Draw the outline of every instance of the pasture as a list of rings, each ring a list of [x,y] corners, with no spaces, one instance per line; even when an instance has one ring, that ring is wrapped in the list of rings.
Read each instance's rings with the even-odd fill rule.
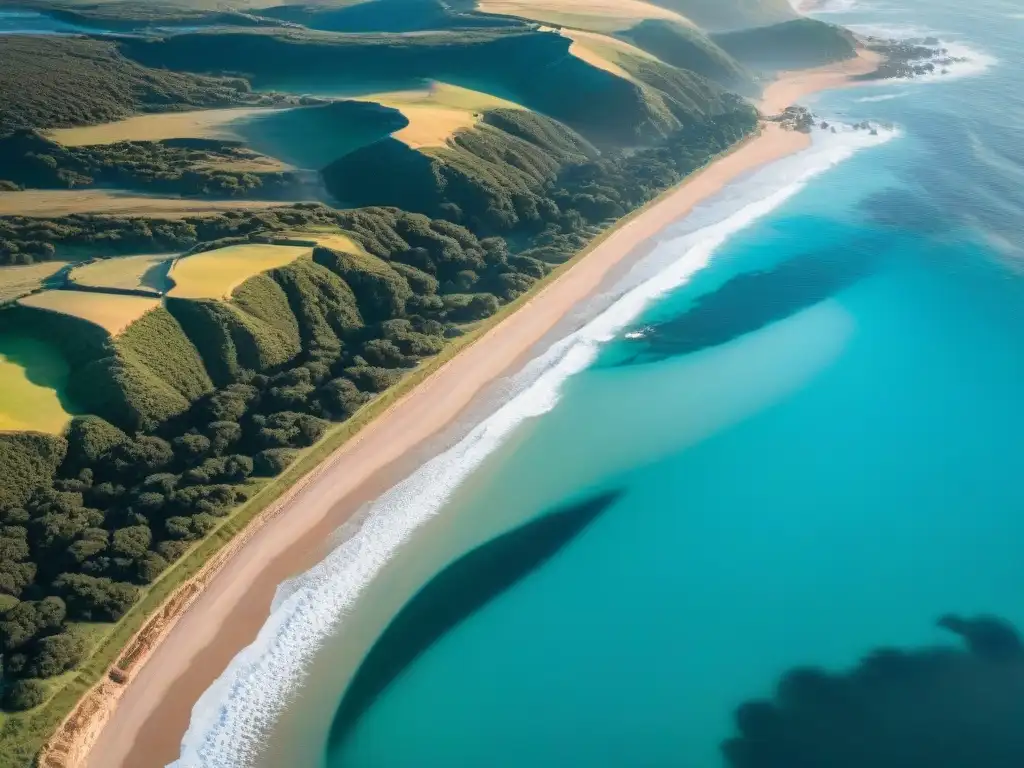
[[[145,254],[101,259],[75,267],[70,274],[70,280],[77,285],[95,288],[108,288],[122,290],[142,290],[160,294],[166,291],[169,286],[167,275],[170,260],[175,256],[171,254]]]
[[[291,239],[316,241],[318,245],[335,250],[356,254],[366,254],[365,250],[361,244],[347,234],[334,230],[329,231],[323,230],[309,230],[305,231],[293,231],[281,233],[281,237]]]
[[[262,244],[247,244],[227,247],[199,253],[178,259],[171,267],[169,277],[174,286],[166,294],[172,298],[192,299],[227,299],[235,289],[246,280],[262,272],[287,265],[298,258],[311,253],[311,247]]]
[[[208,138],[226,140],[240,140],[240,136],[234,131],[232,124],[254,116],[283,111],[279,109],[260,107],[243,107],[239,108],[209,109],[139,115],[116,121],[96,125],[54,129],[47,132],[47,136],[57,142],[66,146],[104,145],[127,141],[158,141],[175,138]]]
[[[60,435],[72,415],[62,398],[69,371],[67,362],[56,347],[33,337],[12,332],[0,333],[0,431],[36,431]]]
[[[145,216],[155,218],[180,218],[191,216],[215,215],[227,210],[249,210],[283,206],[282,201],[240,199],[212,200],[150,196],[102,189],[80,190],[29,190],[0,193],[0,216],[27,216],[53,218],[75,214],[115,214],[119,216]]]
[[[393,133],[392,137],[413,148],[445,146],[450,138],[459,130],[473,127],[485,111],[496,109],[523,109],[522,105],[481,92],[441,82],[434,81],[424,88],[376,93],[352,97],[359,101],[370,101],[400,111],[409,121],[408,125]]]
[[[640,0],[483,0],[477,3],[478,10],[487,13],[520,17],[544,23],[577,28],[597,32],[610,33],[625,30],[647,19],[665,19],[692,26],[691,22],[677,12]]]
[[[80,319],[101,327],[115,337],[150,310],[161,305],[158,299],[139,296],[108,294],[69,290],[46,290],[20,299],[18,303],[23,306],[59,313]]]
[[[51,278],[63,269],[70,262],[58,261],[49,261],[26,265],[4,266],[0,268],[0,304],[11,301],[40,289]]]

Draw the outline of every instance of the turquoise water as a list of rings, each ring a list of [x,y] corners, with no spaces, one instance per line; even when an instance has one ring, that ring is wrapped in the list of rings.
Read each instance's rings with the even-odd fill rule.
[[[464,503],[486,516],[497,506],[527,504],[535,513],[594,488],[624,489],[624,497],[555,558],[449,632],[408,667],[327,759],[329,766],[721,766],[720,743],[734,733],[733,710],[748,699],[770,695],[781,674],[796,665],[848,668],[876,646],[912,646],[947,640],[934,625],[941,615],[992,613],[1024,626],[1024,486],[1018,481],[1024,465],[1024,291],[1014,263],[1024,227],[1021,144],[1009,132],[1023,117],[1015,36],[994,22],[1011,5],[983,4],[989,16],[971,22],[948,3],[906,13],[909,22],[957,33],[1001,60],[989,72],[957,81],[902,85],[830,95],[817,106],[824,114],[889,120],[902,126],[903,138],[859,155],[815,180],[786,205],[729,241],[689,283],[663,298],[635,324],[647,337],[612,341],[590,368],[565,383],[559,405],[539,419],[516,449],[493,455],[484,481]],[[681,319],[737,276],[759,271],[761,276],[699,323]],[[823,294],[798,288],[816,277],[812,263],[854,276]],[[736,326],[732,340],[702,349],[697,341],[717,325]],[[798,257],[807,262],[777,283],[771,270]],[[875,23],[877,10],[868,8],[848,21]]]
[[[286,587],[258,644],[240,658],[194,716],[189,742],[208,764],[229,765],[251,733],[271,733],[262,765],[323,765],[327,768],[437,768],[598,766],[727,768],[720,745],[736,734],[736,707],[773,694],[781,677],[796,666],[844,671],[881,646],[908,648],[955,641],[935,623],[944,614],[994,614],[1024,628],[1024,401],[1019,392],[1024,376],[1024,160],[1018,132],[1024,119],[1020,7],[1007,0],[978,0],[968,16],[958,0],[916,0],[902,4],[867,3],[829,21],[932,31],[994,58],[988,66],[929,83],[893,83],[828,94],[814,106],[831,119],[889,121],[899,126],[900,138],[857,152],[727,239],[708,257],[699,254],[704,228],[779,190],[755,176],[693,214],[619,289],[623,292],[686,262],[694,273],[661,296],[595,350],[569,345],[531,389],[513,391],[494,419],[383,500],[365,536],[355,536],[309,575]],[[435,640],[410,628],[405,643],[420,650],[354,723],[330,738],[331,719],[360,660],[404,603],[449,564],[468,581],[439,612],[471,606]],[[502,580],[481,568],[467,575],[466,553],[527,521],[606,491],[620,495],[549,560],[533,564],[478,609],[464,594]],[[275,727],[265,726],[264,703],[292,684],[300,667],[306,673]],[[302,662],[313,634],[328,636],[309,667]],[[814,762],[785,768],[839,768]],[[549,373],[561,386],[542,387]],[[784,163],[768,173],[793,173]]]

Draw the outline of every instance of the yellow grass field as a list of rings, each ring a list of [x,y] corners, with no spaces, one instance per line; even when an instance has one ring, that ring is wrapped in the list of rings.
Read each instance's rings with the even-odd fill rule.
[[[71,416],[62,403],[58,392],[65,386],[69,371],[67,363],[57,349],[35,338],[6,334],[0,337],[0,431],[36,431],[60,435]]]
[[[100,259],[77,267],[71,271],[70,278],[73,283],[84,286],[93,287],[162,292],[167,288],[167,262],[174,258],[174,254],[148,254]]]
[[[0,267],[0,304],[16,299],[42,287],[43,282],[54,275],[66,266],[70,262],[60,261],[50,261],[27,265],[5,266]]]
[[[174,298],[197,299],[227,299],[239,284],[261,272],[283,266],[312,251],[310,247],[261,244],[248,244],[231,246],[180,258],[172,265],[169,276],[174,285],[166,295]]]
[[[434,82],[421,89],[385,92],[351,97],[359,101],[370,101],[399,110],[409,121],[409,125],[391,135],[412,148],[444,146],[456,131],[474,126],[484,111],[501,108],[512,109],[524,109],[521,105],[484,93],[441,82]]]
[[[641,0],[482,0],[476,4],[481,12],[521,17],[545,23],[607,33],[625,30],[647,19],[665,19],[692,26],[690,21],[678,13]]]
[[[241,200],[204,200],[150,196],[120,193],[115,190],[30,190],[0,193],[0,215],[15,215],[45,217],[56,217],[78,213],[115,214],[122,216],[145,216],[157,218],[180,218],[188,216],[216,215],[226,210],[247,210],[280,207],[288,204],[281,201]]]
[[[111,144],[124,141],[157,141],[174,138],[211,138],[227,140],[241,139],[231,128],[232,123],[258,115],[265,115],[281,109],[258,107],[243,107],[141,115],[105,124],[50,130],[46,135],[64,146],[77,146]]]
[[[310,230],[308,231],[293,231],[281,233],[281,238],[315,241],[323,247],[350,253],[365,254],[366,252],[362,245],[345,233],[336,231],[322,231]]]
[[[160,305],[159,299],[136,296],[98,293],[70,290],[48,290],[20,299],[19,304],[28,307],[51,311],[75,317],[102,327],[112,336],[116,336],[147,312]]]

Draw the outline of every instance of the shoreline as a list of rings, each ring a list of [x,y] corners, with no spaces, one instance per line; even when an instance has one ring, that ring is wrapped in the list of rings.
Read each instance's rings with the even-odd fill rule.
[[[321,560],[327,535],[354,516],[358,509],[421,464],[431,439],[453,424],[487,387],[518,365],[579,303],[596,293],[611,273],[642,251],[669,225],[738,178],[755,169],[805,149],[811,144],[810,136],[767,124],[760,132],[613,227],[606,235],[539,291],[387,409],[311,471],[210,559],[193,580],[181,586],[157,613],[162,620],[144,644],[128,643],[123,654],[138,658],[128,685],[115,684],[107,676],[85,696],[68,719],[75,727],[61,730],[44,748],[42,764],[50,766],[151,766],[177,759],[194,703],[239,651],[253,641],[267,617],[278,583]],[[822,68],[785,73],[766,88],[760,106],[765,114],[774,114],[813,92],[856,84],[850,77],[873,70],[882,57],[862,51],[857,59]]]

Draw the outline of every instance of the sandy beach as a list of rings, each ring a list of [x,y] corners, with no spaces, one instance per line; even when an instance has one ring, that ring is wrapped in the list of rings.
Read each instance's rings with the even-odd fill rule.
[[[177,758],[193,705],[239,651],[254,640],[267,615],[277,584],[320,560],[330,533],[352,516],[363,502],[376,496],[424,460],[423,443],[451,423],[487,385],[514,368],[578,303],[595,293],[613,270],[640,252],[664,229],[747,172],[808,147],[811,137],[768,123],[760,133],[630,218],[516,312],[436,372],[327,459],[282,502],[242,543],[232,542],[224,566],[206,582],[185,611],[168,623],[168,630],[139,664],[127,686],[106,682],[87,713],[79,712],[75,734],[68,733],[46,765],[145,768],[164,765]],[[765,90],[761,110],[771,116],[813,92],[849,85],[851,76],[871,71],[878,63],[871,53],[837,66],[785,74]]]

